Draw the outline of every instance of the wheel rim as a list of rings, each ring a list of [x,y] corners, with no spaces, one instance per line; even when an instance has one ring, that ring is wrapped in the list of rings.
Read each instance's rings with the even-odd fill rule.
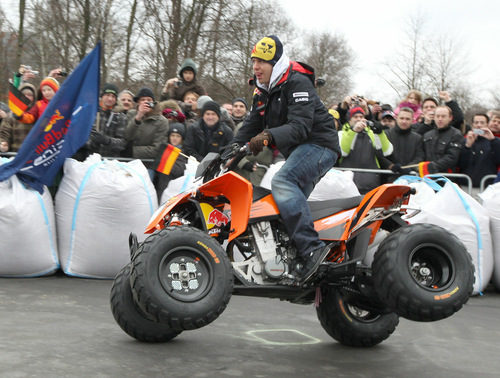
[[[425,244],[417,247],[410,253],[409,260],[409,269],[412,277],[418,285],[428,290],[435,291],[439,291],[448,287],[454,278],[455,268],[453,261],[448,252],[443,248],[436,244]]]
[[[347,313],[349,317],[355,318],[357,321],[365,323],[370,323],[375,321],[380,318],[380,314],[373,313],[369,311],[350,303],[349,298],[339,292],[339,303],[342,309]]]
[[[209,291],[213,284],[213,269],[209,260],[195,248],[184,246],[173,249],[164,255],[159,265],[159,279],[166,293],[177,300],[185,302],[191,302],[199,300],[205,296]]]

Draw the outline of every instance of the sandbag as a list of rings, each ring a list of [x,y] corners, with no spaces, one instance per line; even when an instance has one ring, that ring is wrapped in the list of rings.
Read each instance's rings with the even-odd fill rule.
[[[464,244],[472,258],[475,270],[475,281],[473,294],[477,294],[485,289],[491,279],[493,270],[493,256],[491,235],[489,225],[489,217],[485,209],[473,198],[462,190],[455,184],[447,182],[441,190],[429,201],[421,206],[421,213],[407,220],[411,223],[428,223],[435,224],[444,228],[457,236]]]
[[[0,276],[7,277],[31,277],[47,275],[56,271],[59,267],[54,210],[52,198],[46,186],[42,196],[37,191],[25,188],[15,175],[0,183]],[[5,163],[8,159],[2,159]]]
[[[188,159],[184,173],[184,175],[175,179],[170,181],[165,189],[162,194],[160,202],[163,203],[167,201],[172,197],[180,193],[193,189],[201,184],[202,180],[195,181],[195,176],[196,170],[199,164],[195,159]]]
[[[500,182],[487,187],[485,191],[479,194],[483,206],[487,212],[490,218],[490,228],[492,239],[494,261],[493,276],[493,283],[497,291],[500,291]]]
[[[94,153],[84,163],[68,158],[64,165],[64,176],[55,197],[55,202],[60,260],[63,271],[67,274],[73,276],[99,278],[113,278],[130,260],[128,241],[130,232],[136,233],[140,242],[145,239],[144,230],[151,216],[158,205],[156,192],[143,163],[139,160],[123,163],[113,160],[101,159],[100,155]]]
[[[331,169],[321,178],[308,198],[309,201],[318,201],[352,197],[359,196],[360,194],[353,180],[353,172]],[[262,179],[260,186],[265,188],[271,190],[271,182],[273,177],[283,165],[286,161],[281,161],[271,165]]]

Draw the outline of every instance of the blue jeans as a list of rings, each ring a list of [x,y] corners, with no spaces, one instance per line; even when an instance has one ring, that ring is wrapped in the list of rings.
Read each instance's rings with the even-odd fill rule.
[[[271,184],[272,194],[280,212],[289,236],[294,242],[300,256],[305,256],[310,252],[325,245],[320,239],[315,229],[310,211],[306,201],[317,183],[327,171],[333,167],[337,159],[336,153],[330,149],[313,144],[302,144],[291,153],[280,170],[274,176]]]

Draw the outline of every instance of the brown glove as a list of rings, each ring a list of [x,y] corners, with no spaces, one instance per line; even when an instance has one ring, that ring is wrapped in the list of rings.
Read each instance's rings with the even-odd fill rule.
[[[256,155],[262,151],[264,146],[265,146],[269,145],[272,139],[272,135],[267,131],[263,131],[251,139],[249,145],[250,151],[254,154],[252,155]]]

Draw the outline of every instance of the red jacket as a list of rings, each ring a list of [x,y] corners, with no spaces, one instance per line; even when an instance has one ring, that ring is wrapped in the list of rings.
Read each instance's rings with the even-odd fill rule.
[[[31,124],[37,121],[43,113],[48,105],[49,101],[44,98],[42,100],[38,100],[29,110],[22,114],[21,118],[18,120],[23,123]]]

